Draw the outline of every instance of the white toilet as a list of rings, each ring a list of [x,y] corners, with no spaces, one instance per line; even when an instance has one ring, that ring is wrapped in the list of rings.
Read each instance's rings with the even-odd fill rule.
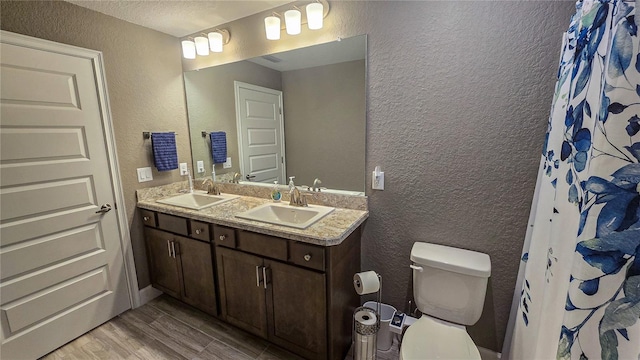
[[[466,331],[465,325],[473,325],[480,318],[483,308],[487,284],[491,269],[490,259],[487,254],[429,243],[415,242],[411,252],[415,304],[424,315],[407,329],[401,343],[400,360],[453,359],[481,359],[478,349]]]

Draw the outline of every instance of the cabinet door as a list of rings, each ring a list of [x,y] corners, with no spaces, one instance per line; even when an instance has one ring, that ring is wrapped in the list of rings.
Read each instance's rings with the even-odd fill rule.
[[[262,258],[222,247],[216,247],[216,252],[221,308],[221,312],[226,321],[247,331],[265,338],[267,337],[267,329],[265,293],[262,268],[263,262]]]
[[[174,259],[170,242],[175,241],[175,236],[171,234],[151,228],[145,227],[145,236],[147,248],[150,275],[152,284],[157,288],[174,297],[180,298],[180,283],[177,262],[177,255]]]
[[[268,339],[273,342],[299,354],[309,359],[325,359],[327,350],[327,322],[326,305],[325,274],[289,265],[275,261],[265,260],[265,265],[268,270],[268,279],[267,303],[269,326]]]
[[[217,310],[213,268],[210,243],[204,242],[182,237],[176,236],[179,245],[176,251],[178,252],[182,283],[182,300],[191,305],[212,315],[217,315]]]

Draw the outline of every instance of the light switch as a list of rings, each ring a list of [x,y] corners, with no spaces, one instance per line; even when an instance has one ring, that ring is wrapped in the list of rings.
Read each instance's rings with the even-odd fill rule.
[[[227,157],[226,163],[225,161],[223,164],[223,168],[231,168],[232,166],[232,162],[231,157]]]
[[[180,171],[180,175],[183,176],[187,175],[188,171],[188,168],[187,163],[180,163],[179,166]]]
[[[204,173],[205,171],[204,166],[204,162],[202,161],[197,161],[197,172],[200,173]]]
[[[145,167],[143,168],[139,168],[137,169],[138,179],[139,182],[145,182],[153,180],[152,171],[151,167]]]

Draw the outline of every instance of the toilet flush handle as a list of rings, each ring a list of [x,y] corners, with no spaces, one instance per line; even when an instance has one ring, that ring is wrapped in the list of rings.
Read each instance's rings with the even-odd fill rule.
[[[410,267],[411,269],[421,272],[423,271],[423,267],[418,266],[411,264]]]

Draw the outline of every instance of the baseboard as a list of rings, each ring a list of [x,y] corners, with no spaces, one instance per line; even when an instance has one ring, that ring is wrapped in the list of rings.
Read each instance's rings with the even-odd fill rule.
[[[496,352],[482,347],[478,347],[481,357],[482,360],[499,360],[501,357],[501,353]]]
[[[150,285],[140,290],[139,289],[140,305],[141,306],[152,300],[162,294],[162,292],[161,291],[154,288]]]

